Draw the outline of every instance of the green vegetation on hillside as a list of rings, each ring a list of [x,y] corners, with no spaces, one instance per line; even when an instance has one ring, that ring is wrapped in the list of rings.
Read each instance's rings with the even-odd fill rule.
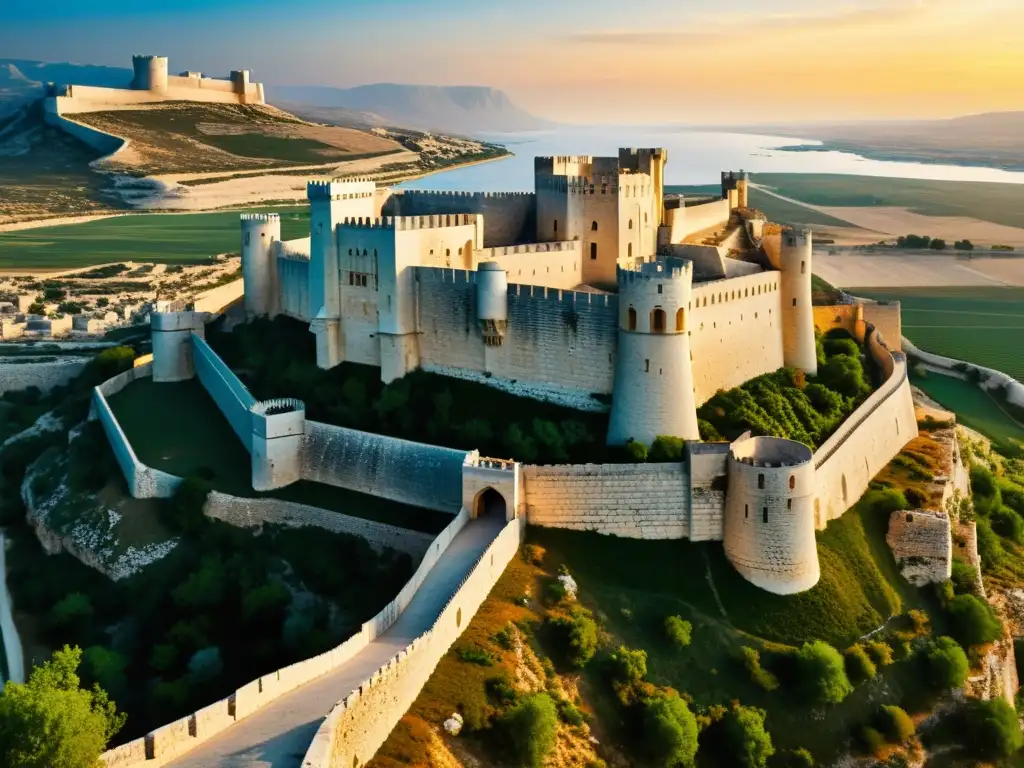
[[[1024,227],[1024,210],[1020,205],[1020,185],[988,182],[943,181],[919,179],[885,178],[836,174],[754,174],[751,180],[784,196],[814,205],[829,207],[861,207],[884,206],[905,207],[917,213],[933,216],[962,216],[1017,227]]]
[[[866,289],[848,288],[847,293],[881,301],[900,301],[903,334],[924,351],[946,356],[999,370],[1020,380],[1024,380],[1024,355],[1020,355],[1020,340],[1024,335],[1024,289],[993,287],[936,288]]]
[[[221,253],[239,253],[241,239],[239,214],[257,209],[241,209],[236,211],[177,215],[159,214],[135,214],[81,223],[0,233],[0,269],[67,269],[120,261],[138,261],[164,263],[189,262],[209,259]],[[283,240],[309,236],[309,210],[307,205],[272,209],[281,215]]]

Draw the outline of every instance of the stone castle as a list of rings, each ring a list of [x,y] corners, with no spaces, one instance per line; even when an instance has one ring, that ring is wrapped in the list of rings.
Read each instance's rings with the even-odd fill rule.
[[[748,176],[724,172],[720,197],[665,196],[663,180],[666,150],[624,149],[614,158],[569,156],[537,158],[534,194],[457,194],[380,190],[368,179],[309,183],[310,238],[283,242],[277,214],[241,215],[244,308],[249,316],[287,315],[307,323],[316,337],[317,364],[326,369],[347,361],[379,367],[386,383],[419,368],[582,409],[611,411],[606,442],[615,445],[667,435],[687,439],[685,461],[676,464],[535,467],[511,463],[492,482],[512,516],[524,514],[528,523],[591,530],[623,536],[723,541],[726,555],[743,576],[766,590],[786,595],[812,587],[820,576],[814,535],[856,502],[874,475],[916,434],[916,424],[899,334],[899,305],[811,306],[812,234],[771,224],[748,205]],[[699,443],[696,409],[714,394],[785,366],[816,374],[815,328],[844,327],[861,340],[882,371],[885,382],[818,451],[780,438],[756,437],[729,443]],[[323,425],[307,422],[301,401],[276,402],[267,407],[246,400],[234,420],[253,457],[253,487],[262,491],[328,475]],[[199,372],[201,315],[173,313],[153,317],[154,381],[226,377]],[[461,497],[470,511],[477,509],[483,485],[469,494],[465,470]]]

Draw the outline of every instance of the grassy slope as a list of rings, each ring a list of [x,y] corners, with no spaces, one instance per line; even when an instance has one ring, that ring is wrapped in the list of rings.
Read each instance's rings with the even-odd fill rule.
[[[1020,204],[1024,189],[1014,184],[883,178],[834,174],[756,174],[752,178],[756,183],[770,187],[782,195],[815,205],[845,207],[892,206],[908,208],[920,214],[934,216],[964,216],[1016,227],[1024,227],[1024,209]]]
[[[174,215],[162,214],[141,214],[53,227],[43,227],[0,234],[0,268],[11,269],[30,267],[54,269],[71,268],[118,261],[175,262],[207,258],[220,253],[237,252],[240,246],[239,214],[242,210],[223,212]],[[282,218],[282,238],[286,240],[309,236],[309,212],[308,205],[275,209]]]
[[[451,520],[451,516],[317,483],[303,481],[267,494],[260,494],[252,490],[250,457],[215,404],[197,380],[171,384],[154,384],[150,378],[135,382],[109,399],[109,403],[138,457],[145,464],[179,476],[198,474],[208,478],[217,490],[244,497],[268,496],[320,507],[359,517],[432,533],[440,531]]]
[[[952,288],[846,289],[851,294],[885,301],[900,300],[904,334],[925,351],[960,359],[999,370],[1024,381],[1024,357],[1020,353],[1020,340],[1024,335],[1024,289],[1017,288],[981,287]]]

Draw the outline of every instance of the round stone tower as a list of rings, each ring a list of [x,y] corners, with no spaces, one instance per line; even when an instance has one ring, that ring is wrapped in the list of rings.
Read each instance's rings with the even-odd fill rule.
[[[134,55],[133,60],[133,90],[144,90],[160,93],[167,91],[168,81],[168,61],[167,57],[147,55]]]
[[[817,372],[811,280],[812,274],[812,234],[810,230],[787,228],[781,232],[780,263],[780,298],[782,314],[783,350],[784,364],[813,375]]]
[[[484,262],[479,265],[476,275],[476,300],[478,321],[486,346],[502,346],[507,329],[508,322],[508,290],[507,273],[495,262]]]
[[[193,379],[195,372],[191,334],[195,332],[202,337],[204,332],[204,314],[190,311],[153,313],[150,317],[152,347],[153,353],[152,378],[155,383],[175,382]]]
[[[241,227],[242,239],[241,256],[244,287],[244,305],[248,316],[275,315],[278,304],[278,292],[276,262],[273,245],[281,239],[281,227],[279,215],[272,213],[241,214]]]
[[[815,475],[812,450],[800,443],[775,437],[754,437],[735,444],[731,449],[728,461],[728,480],[724,524],[724,548],[726,556],[739,573],[756,586],[776,594],[792,594],[812,588],[820,578],[815,535],[814,509]]]
[[[699,440],[691,365],[688,327],[693,265],[687,261],[682,268],[667,269],[660,263],[643,264],[641,271],[618,270],[619,331],[612,403],[607,442],[611,445],[623,444],[632,439],[649,445],[657,435],[664,435]]]

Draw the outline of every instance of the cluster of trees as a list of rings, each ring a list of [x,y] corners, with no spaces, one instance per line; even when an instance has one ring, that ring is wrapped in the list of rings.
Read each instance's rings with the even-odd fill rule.
[[[125,581],[113,583],[67,555],[48,559],[29,532],[11,553],[9,581],[18,608],[41,618],[42,641],[52,645],[73,644],[83,648],[81,676],[86,683],[100,685],[129,717],[123,736],[129,740],[217,699],[261,674],[329,649],[353,633],[401,588],[413,572],[409,555],[375,552],[364,539],[320,530],[267,527],[260,536],[205,517],[202,511],[208,489],[202,481],[189,478],[161,508],[162,521],[182,538],[173,553]],[[71,452],[71,473],[99,485],[88,465],[76,466],[80,457],[89,457],[100,446],[90,428],[73,442]]]
[[[897,247],[911,249],[930,249],[939,251],[944,250],[947,246],[946,241],[940,238],[931,238],[927,236],[912,235],[901,236],[897,238]]]
[[[207,338],[222,358],[243,378],[255,396],[261,399],[280,396],[297,397],[305,401],[308,417],[322,422],[468,450],[479,449],[484,455],[513,457],[524,462],[555,463],[626,459],[625,454],[613,455],[604,445],[608,417],[604,414],[588,413],[510,395],[487,386],[416,371],[385,386],[379,382],[379,369],[347,363],[325,372],[315,365],[315,341],[303,324],[282,316],[272,321],[261,319],[236,328],[229,334],[212,331]]]
[[[818,373],[816,377],[807,377],[801,372],[788,368],[758,377],[732,390],[720,391],[697,410],[701,437],[706,440],[734,440],[749,429],[754,435],[768,435],[787,438],[815,447],[821,444],[855,408],[870,394],[871,386],[859,345],[844,332],[833,332],[818,341]]]
[[[983,567],[986,572],[997,572],[1013,558],[1017,549],[1024,544],[1024,473],[1020,476],[1007,473],[999,477],[987,465],[977,462],[972,462],[970,474],[979,550]]]

